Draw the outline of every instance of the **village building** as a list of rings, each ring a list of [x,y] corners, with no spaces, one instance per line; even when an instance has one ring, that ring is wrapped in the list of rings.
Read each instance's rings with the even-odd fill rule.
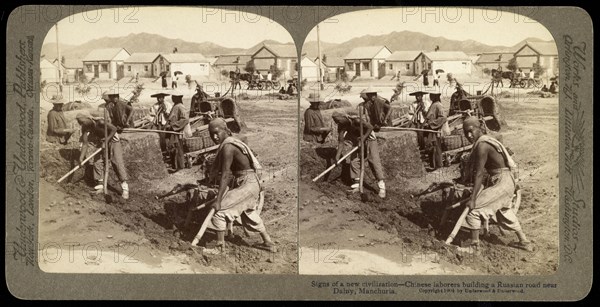
[[[314,82],[318,81],[319,68],[317,64],[305,55],[302,59],[301,64],[301,72],[302,70],[301,78],[309,82]]]
[[[158,76],[155,72],[154,62],[158,57],[160,53],[134,53],[124,61],[125,67],[125,75],[129,77],[135,77],[137,73],[140,78],[149,78]]]
[[[395,75],[400,71],[400,75],[413,76],[420,72],[415,70],[415,61],[422,51],[395,51],[385,60],[386,64],[387,74]]]
[[[461,51],[439,51],[435,52],[426,52],[421,54],[415,62],[417,74],[418,73],[425,69],[429,69],[429,74],[433,74],[438,70],[442,70],[446,73],[452,73],[455,75],[465,74],[470,75],[472,72],[472,64],[471,59],[468,55]]]
[[[266,75],[269,70],[273,71],[275,67],[283,73],[279,78],[286,79],[297,74],[297,51],[295,45],[291,44],[265,44],[253,53],[251,57],[256,70],[260,71],[261,75]]]
[[[526,72],[533,68],[533,64],[536,63],[544,68],[545,73],[541,76],[535,76],[538,77],[553,77],[554,75],[558,75],[559,67],[558,53],[556,45],[554,42],[527,42],[513,54],[516,60],[517,66]]]
[[[324,56],[323,67],[322,65],[323,73],[323,78],[325,82],[330,82],[338,80],[341,78],[341,75],[344,70],[344,61],[342,58],[331,56]],[[317,57],[314,62],[318,66],[320,61]]]
[[[88,80],[94,79],[109,80],[118,80],[125,76],[124,61],[131,55],[125,48],[107,48],[105,49],[97,49],[93,50],[82,59],[84,72]]]
[[[499,64],[502,68],[502,70],[507,70],[508,61],[513,58],[514,54],[509,52],[487,52],[480,55],[475,63],[479,68],[484,69],[486,68],[490,70],[494,69],[498,69]]]
[[[43,57],[40,61],[40,82],[43,83],[58,83],[58,67],[53,63],[49,60]]]
[[[385,46],[369,46],[365,47],[358,47],[353,49],[344,57],[345,67],[349,77],[353,77],[382,78],[386,73],[385,60],[393,53]]]
[[[210,64],[209,60],[199,53],[170,53],[166,54],[161,54],[153,61],[155,76],[159,76],[163,73],[167,73],[170,78],[180,74],[184,76],[189,75],[193,77],[205,76],[209,76],[210,72]]]
[[[251,55],[245,54],[230,54],[228,55],[220,55],[217,59],[213,65],[215,70],[220,73],[220,72],[224,71],[228,72],[233,71],[235,72],[238,67],[240,72],[244,72],[244,69],[251,60],[252,60]]]
[[[79,81],[79,77],[83,70],[83,64],[81,59],[65,58],[62,64],[62,75],[63,83],[70,83]],[[57,59],[54,59],[53,64],[57,65],[58,61]]]

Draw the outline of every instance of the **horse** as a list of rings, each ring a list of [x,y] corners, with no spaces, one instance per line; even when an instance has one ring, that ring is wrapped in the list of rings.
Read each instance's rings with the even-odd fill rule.
[[[253,82],[252,81],[252,74],[246,72],[242,73],[237,73],[234,71],[230,71],[229,74],[230,79],[235,82],[233,83],[236,85],[240,85],[240,89],[241,88],[240,81],[245,81],[249,83]]]
[[[511,71],[500,71],[496,69],[492,69],[491,74],[493,79],[492,81],[497,87],[499,83],[502,88],[503,86],[503,79],[507,79],[511,80],[511,86],[512,86],[514,78],[515,78],[515,73]]]

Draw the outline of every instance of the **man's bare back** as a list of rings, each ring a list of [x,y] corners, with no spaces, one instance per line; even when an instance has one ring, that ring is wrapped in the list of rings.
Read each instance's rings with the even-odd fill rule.
[[[251,169],[251,164],[249,158],[245,155],[243,153],[238,147],[232,144],[225,144],[222,149],[223,153],[223,159],[226,161],[231,158],[230,170],[233,172],[246,170]],[[227,163],[224,164],[227,165]]]

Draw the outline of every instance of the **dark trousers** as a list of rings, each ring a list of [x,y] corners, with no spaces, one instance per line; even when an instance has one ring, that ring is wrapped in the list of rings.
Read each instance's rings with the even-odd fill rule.
[[[181,139],[180,139],[178,135],[170,135],[168,145],[169,154],[171,159],[172,167],[173,169],[178,170],[185,168],[185,161],[183,147],[183,143]]]

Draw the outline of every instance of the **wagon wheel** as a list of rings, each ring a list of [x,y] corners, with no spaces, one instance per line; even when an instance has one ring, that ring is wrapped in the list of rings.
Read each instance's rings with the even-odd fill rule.
[[[256,86],[258,90],[262,90],[263,88],[263,84],[260,82],[259,81],[256,85]]]
[[[522,80],[519,82],[519,86],[522,88],[525,88],[527,86],[527,82],[526,80]]]
[[[270,90],[272,86],[272,83],[269,81],[265,82],[264,83],[264,87],[266,90]]]

